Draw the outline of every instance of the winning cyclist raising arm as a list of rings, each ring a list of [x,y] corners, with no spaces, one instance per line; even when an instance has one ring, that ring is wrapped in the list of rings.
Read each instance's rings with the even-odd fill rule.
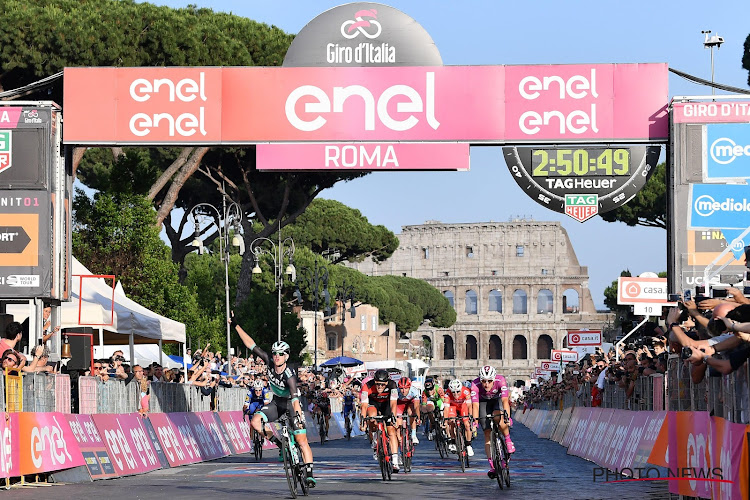
[[[503,409],[510,420],[510,411],[509,394],[505,377],[496,373],[495,367],[483,366],[479,372],[479,377],[474,380],[472,387],[472,401],[475,408],[475,415],[478,409],[479,420],[484,431],[485,441],[485,450],[490,466],[488,476],[494,478],[496,474],[490,451],[491,439],[490,435],[491,431],[490,420],[492,415],[504,435],[509,453],[515,453],[515,448],[510,437],[509,426],[501,416]]]
[[[252,426],[258,433],[263,431],[262,422],[273,422],[277,420],[284,414],[288,414],[292,417],[290,409],[294,411],[294,432],[295,438],[300,447],[306,467],[307,483],[309,487],[314,487],[316,482],[313,476],[313,457],[306,434],[304,414],[299,401],[299,390],[297,386],[297,378],[294,370],[287,366],[290,350],[290,346],[284,341],[275,342],[272,347],[272,358],[264,351],[258,347],[253,339],[236,323],[232,314],[230,323],[237,332],[245,345],[250,350],[268,366],[268,382],[273,394],[273,399],[256,412],[251,421]],[[266,435],[280,450],[282,446],[278,439],[269,431]]]

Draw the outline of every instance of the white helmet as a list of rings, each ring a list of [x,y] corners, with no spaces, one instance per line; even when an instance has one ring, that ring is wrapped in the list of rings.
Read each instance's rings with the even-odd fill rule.
[[[494,380],[496,376],[496,370],[493,366],[486,365],[481,368],[479,372],[479,376],[480,380]]]
[[[461,390],[463,386],[462,382],[458,379],[454,379],[450,381],[449,386],[449,390],[455,393],[461,391]]]
[[[276,341],[272,346],[272,353],[290,354],[290,347],[288,343],[284,341]]]
[[[253,384],[253,389],[256,390],[262,390],[264,387],[263,381],[259,379],[257,380],[255,380]]]
[[[348,397],[352,396],[352,394],[351,390],[347,389],[345,395]]]

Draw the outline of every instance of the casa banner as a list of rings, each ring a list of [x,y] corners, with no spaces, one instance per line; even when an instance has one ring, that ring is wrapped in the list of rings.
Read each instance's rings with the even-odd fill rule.
[[[668,71],[665,63],[649,64],[573,64],[569,65],[370,67],[212,67],[66,68],[64,72],[65,144],[113,145],[153,145],[198,144],[221,145],[297,142],[351,143],[356,142],[461,142],[474,144],[559,143],[664,143],[668,137]]]

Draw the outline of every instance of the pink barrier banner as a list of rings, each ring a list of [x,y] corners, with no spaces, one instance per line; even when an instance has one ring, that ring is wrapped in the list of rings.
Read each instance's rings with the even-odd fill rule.
[[[3,413],[0,419],[0,477],[4,478],[20,476],[20,458],[19,451],[20,447],[18,442],[19,436],[17,418],[14,418],[14,414]]]
[[[249,453],[252,449],[252,435],[249,431],[248,422],[243,420],[243,413],[240,411],[233,411],[231,412],[219,412],[218,416],[225,428],[229,437],[231,443],[238,454]]]
[[[551,437],[551,439],[559,443],[561,443],[567,430],[569,424],[572,417],[573,409],[568,407],[567,409],[563,410],[559,421]]]
[[[93,420],[106,446],[118,475],[130,475],[144,473],[161,468],[157,455],[141,421],[142,417],[138,413],[120,414],[100,414],[92,415]]]
[[[742,122],[747,123],[750,119],[750,102],[744,101],[738,102],[707,102],[677,103],[673,104],[673,108],[672,115],[674,123],[725,123]]]
[[[209,411],[196,413],[194,414],[199,417],[200,421],[203,425],[203,438],[208,446],[213,452],[210,459],[224,457],[230,455],[232,452],[222,432],[219,428],[214,412]]]
[[[670,426],[668,430],[669,441],[668,454],[669,459],[668,464],[669,469],[675,471],[692,468],[706,472],[710,471],[709,446],[709,441],[711,437],[710,418],[707,412],[670,412]],[[711,483],[706,481],[670,481],[669,492],[684,495],[711,498]]]
[[[169,419],[176,428],[180,439],[189,458],[189,463],[198,462],[206,460],[204,456],[204,451],[199,442],[199,437],[195,435],[190,418],[192,414],[184,412],[172,413],[167,414]]]
[[[564,436],[561,444],[567,448],[569,448],[579,425],[583,417],[588,416],[590,409],[578,407],[574,409],[568,427]]]
[[[116,472],[101,436],[98,431],[91,416],[86,414],[67,414],[66,416],[72,432],[78,444],[87,467],[92,479],[101,479],[118,476]]]
[[[283,143],[281,144],[258,144],[256,150],[256,165],[259,170],[340,170],[344,169],[357,170],[384,170],[388,171],[401,170],[469,170],[469,143]]]
[[[16,435],[20,436],[18,443],[20,458],[20,474],[23,475],[60,470],[85,465],[84,459],[64,414],[60,413],[24,413],[12,414],[12,420],[18,423],[18,431]]]
[[[642,434],[640,442],[637,448],[630,467],[634,468],[647,466],[649,456],[654,447],[660,431],[661,427],[666,415],[665,411],[658,412],[648,412],[648,421],[645,426],[645,430]]]
[[[611,409],[603,409],[599,411],[593,410],[592,413],[591,423],[587,431],[586,442],[581,451],[581,457],[595,462],[594,456],[603,449],[602,445],[605,441],[605,435],[608,435],[610,420],[616,410]]]
[[[189,437],[184,437],[170,418],[171,414],[159,413],[152,413],[148,417],[155,431],[168,462],[171,467],[175,467],[196,462],[200,460],[193,452],[192,442]]]
[[[579,456],[581,455],[588,439],[590,429],[596,422],[592,409],[588,408],[581,408],[580,410],[578,422],[573,430],[573,432],[568,450],[568,454]]]
[[[748,498],[742,493],[748,491],[748,463],[747,434],[748,426],[744,424],[735,424],[718,417],[711,417],[711,445],[709,449],[709,453],[711,460],[711,466],[714,471],[718,468],[721,472],[722,478],[731,480],[732,483],[715,482],[711,483],[714,498],[729,499],[737,499]]]

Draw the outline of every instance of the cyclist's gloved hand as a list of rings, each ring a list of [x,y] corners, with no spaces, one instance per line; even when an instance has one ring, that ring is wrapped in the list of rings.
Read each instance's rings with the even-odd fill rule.
[[[509,427],[513,427],[513,419],[509,417]]]
[[[478,427],[478,422],[477,420],[473,420],[472,422],[472,426],[475,431]]]
[[[305,428],[305,419],[304,415],[300,413],[296,413],[294,421],[294,424],[297,429],[300,430]]]

